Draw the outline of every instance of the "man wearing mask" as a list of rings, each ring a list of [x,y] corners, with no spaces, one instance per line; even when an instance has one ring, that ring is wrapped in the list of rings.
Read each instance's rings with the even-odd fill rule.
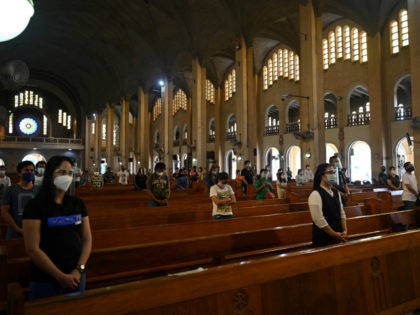
[[[147,192],[149,196],[149,201],[148,206],[154,207],[161,206],[168,206],[168,201],[170,194],[170,189],[168,176],[164,174],[166,167],[164,163],[160,162],[155,165],[155,172],[148,177],[147,182]]]
[[[3,218],[8,225],[8,229],[6,235],[6,239],[10,239],[22,237],[22,217],[24,208],[29,200],[33,199],[39,190],[34,184],[35,176],[34,172],[35,168],[34,164],[30,161],[22,161],[17,166],[17,171],[19,178],[19,182],[9,187],[4,194],[1,210],[1,214]]]
[[[380,185],[383,186],[387,186],[387,182],[388,176],[386,172],[386,168],[383,164],[381,167],[381,170],[378,176],[378,180]]]
[[[415,168],[411,162],[407,162],[404,164],[404,168],[406,171],[402,177],[402,182],[403,190],[402,199],[404,204],[403,206],[403,210],[412,209],[416,201],[418,194],[419,196],[419,191],[416,178],[414,174]]]
[[[7,188],[11,186],[11,182],[9,177],[6,174],[6,169],[4,165],[3,165],[1,166],[0,167],[0,202],[3,198],[4,194],[7,189]]]
[[[254,183],[254,174],[251,163],[249,160],[244,161],[245,167],[241,172],[241,176],[244,176],[245,179],[248,184],[248,185],[246,184],[243,181],[242,185],[243,191],[245,195],[247,194],[247,190],[248,186],[249,185],[253,185]]]
[[[44,174],[46,165],[46,162],[44,161],[38,161],[35,167],[35,178],[34,185],[37,186],[41,186],[43,181]]]
[[[341,163],[336,155],[329,157],[329,164],[333,166],[336,172],[336,181],[333,185],[340,193],[343,206],[347,206],[347,196],[349,193],[349,189],[346,182],[346,179],[343,173],[342,174],[341,167],[342,169]]]

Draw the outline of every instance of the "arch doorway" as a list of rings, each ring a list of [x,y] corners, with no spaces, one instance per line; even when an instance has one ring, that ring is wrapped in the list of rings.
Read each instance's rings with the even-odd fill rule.
[[[406,137],[404,137],[397,143],[396,148],[396,165],[395,165],[399,176],[401,177],[405,171],[403,166],[405,162],[409,161],[413,163],[414,165],[414,151],[412,147],[411,148]]]
[[[349,159],[348,159],[350,166],[350,178],[352,182],[357,181],[367,181],[372,182],[371,150],[370,146],[366,142],[362,141],[356,141],[350,146],[349,151]]]
[[[266,159],[266,163],[265,167],[269,167],[270,171],[270,175],[273,181],[274,180],[275,182],[277,172],[280,167],[280,156],[279,151],[278,149],[274,147],[270,147],[266,152],[266,156],[265,161]]]
[[[31,161],[35,166],[37,162],[42,161],[47,161],[45,157],[41,154],[37,153],[32,153],[23,157],[22,161]]]
[[[290,169],[292,173],[292,179],[296,175],[298,171],[301,167],[301,148],[298,146],[292,146],[288,149],[287,154],[287,165]],[[287,167],[286,170],[284,171],[287,171]]]
[[[330,143],[326,143],[326,163],[329,163],[329,158],[335,154],[338,153],[338,149],[337,148],[334,144]]]

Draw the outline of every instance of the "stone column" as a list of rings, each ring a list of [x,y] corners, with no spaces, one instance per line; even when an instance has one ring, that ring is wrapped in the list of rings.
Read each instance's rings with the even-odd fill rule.
[[[161,121],[163,134],[161,136],[161,144],[164,149],[161,157],[166,165],[168,175],[172,173],[172,150],[173,144],[172,140],[173,128],[172,102],[173,98],[173,84],[166,79],[165,78],[164,85],[161,89],[162,103],[163,110],[162,111],[162,117]]]
[[[206,97],[205,93],[206,89],[206,69],[201,67],[198,58],[194,58],[192,64],[192,98],[191,102],[192,120],[191,136],[189,140],[189,144],[196,147],[191,149],[193,157],[197,158],[197,165],[206,165],[206,159],[207,131],[208,123],[206,105]]]
[[[102,145],[102,114],[100,113],[96,113],[96,119],[95,124],[96,122],[95,131],[94,152],[94,159],[93,164],[95,172],[96,171],[100,171],[100,161]]]
[[[106,131],[107,135],[106,136],[106,153],[107,163],[111,168],[116,169],[117,165],[114,165],[114,150],[113,139],[114,117],[114,106],[110,104],[107,104],[106,107],[107,124]]]
[[[120,147],[121,159],[122,165],[124,165],[127,169],[128,165],[128,135],[129,137],[128,130],[128,124],[129,108],[129,104],[126,98],[124,96],[121,101],[121,107],[120,128]]]
[[[241,142],[239,145],[234,148],[238,154],[244,155],[244,150],[248,156],[248,149],[247,145],[248,139],[248,130],[249,126],[248,121],[249,117],[248,104],[248,91],[249,87],[248,82],[250,73],[251,79],[251,85],[252,83],[252,73],[253,75],[252,66],[248,62],[248,56],[250,56],[250,61],[252,61],[252,49],[248,49],[245,39],[241,36],[240,47],[236,52],[236,66],[234,67],[236,71],[236,94],[235,98],[237,126],[237,140]],[[256,129],[254,122],[251,127]],[[243,165],[242,164],[237,166],[242,169]],[[251,117],[256,117],[257,115]]]
[[[152,163],[151,162],[151,155],[150,138],[152,136],[150,132],[150,113],[148,107],[148,94],[144,92],[143,88],[140,87],[138,90],[139,116],[138,120],[139,122],[138,138],[139,140],[139,152],[140,154],[139,159],[142,167],[151,168]]]
[[[310,128],[314,133],[313,139],[301,140],[301,148],[302,168],[307,163],[313,169],[325,160],[325,131],[323,121],[323,104],[324,100],[323,89],[322,54],[322,17],[315,15],[314,8],[311,0],[307,5],[299,5],[300,33],[300,92],[301,96],[300,101],[301,106],[300,109],[301,131],[305,132]],[[306,151],[311,153],[311,158],[306,160],[305,156]],[[306,100],[304,97],[310,97]]]
[[[381,33],[378,33],[373,36],[368,36],[368,87],[370,106],[371,119],[370,122],[370,135],[372,175],[373,178],[378,178],[380,166],[386,164],[385,160],[392,160],[391,156],[392,154],[390,149],[386,150],[387,147],[391,148],[391,130],[388,123],[390,119],[386,114],[388,105],[385,101],[383,85],[383,65]]]
[[[215,87],[215,105],[214,103],[215,108],[214,112],[215,126],[215,144],[214,142],[215,159],[216,161],[219,166],[222,167],[223,158],[222,154],[221,145],[224,140],[223,136],[222,127],[225,124],[222,124],[221,117],[221,107],[223,95],[223,91],[221,87],[219,86],[220,87]],[[207,167],[209,166],[208,164]]]
[[[407,0],[410,44],[409,48],[410,50],[410,70],[412,91],[412,115],[414,120],[420,120],[420,89],[416,87],[420,86],[420,73],[418,70],[420,67],[420,42],[417,40],[420,35],[420,19],[418,18],[420,15],[420,2],[416,0]],[[420,167],[420,128],[413,128],[412,132],[414,140],[414,163],[418,170]],[[416,171],[417,182],[420,183],[420,171]]]

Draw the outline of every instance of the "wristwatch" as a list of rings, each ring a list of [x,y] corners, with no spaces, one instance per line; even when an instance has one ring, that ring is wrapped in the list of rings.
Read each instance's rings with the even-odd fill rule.
[[[86,266],[83,264],[79,264],[81,265],[78,265],[76,269],[82,274],[83,273],[86,271]]]

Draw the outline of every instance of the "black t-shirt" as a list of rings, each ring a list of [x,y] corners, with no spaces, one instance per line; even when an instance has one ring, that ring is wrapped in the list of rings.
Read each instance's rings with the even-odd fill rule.
[[[88,215],[84,202],[80,199],[74,196],[65,195],[62,205],[51,202],[47,202],[38,195],[27,204],[24,210],[23,220],[28,219],[41,220],[40,243],[40,247],[60,270],[65,273],[69,273],[76,268],[82,249],[82,218]],[[55,281],[51,276],[39,269],[36,265],[32,264],[31,280],[38,282],[46,282]]]

